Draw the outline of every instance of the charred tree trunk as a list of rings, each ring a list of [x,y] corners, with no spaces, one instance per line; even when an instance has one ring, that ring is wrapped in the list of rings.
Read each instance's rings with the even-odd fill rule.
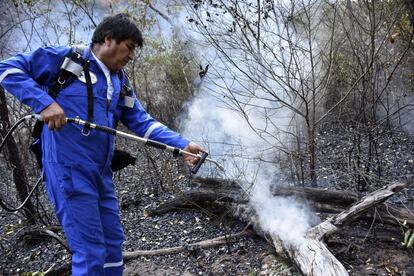
[[[14,182],[20,201],[23,202],[28,195],[28,184],[26,172],[24,164],[22,159],[17,145],[12,135],[6,145],[7,151],[6,158],[14,168],[12,173]],[[6,125],[10,125],[10,120],[8,114],[8,109],[4,90],[0,85],[0,117],[2,121],[4,121]],[[35,223],[35,209],[30,199],[26,204],[23,212],[26,217],[31,223]],[[7,130],[0,128],[0,132],[3,137],[7,134]]]

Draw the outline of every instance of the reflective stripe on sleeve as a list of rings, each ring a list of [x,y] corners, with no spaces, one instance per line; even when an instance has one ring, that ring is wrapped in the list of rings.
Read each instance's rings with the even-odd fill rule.
[[[146,132],[143,138],[148,139],[153,131],[157,128],[160,127],[164,127],[164,125],[163,124],[159,122],[155,122],[155,123],[151,125],[151,126]]]
[[[4,78],[10,74],[22,74],[26,73],[22,70],[17,68],[10,68],[12,69],[8,69],[3,72],[0,76],[0,83],[2,82]]]
[[[118,262],[109,263],[105,263],[104,266],[104,268],[117,267],[121,266],[125,263],[122,262],[124,261],[122,260]]]

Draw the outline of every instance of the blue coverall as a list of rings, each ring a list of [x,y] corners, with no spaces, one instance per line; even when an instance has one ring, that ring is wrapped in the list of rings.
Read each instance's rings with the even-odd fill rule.
[[[60,222],[64,229],[72,253],[72,275],[122,275],[123,265],[121,246],[124,236],[120,219],[120,213],[112,179],[111,162],[113,155],[113,136],[92,129],[89,136],[81,135],[82,126],[69,124],[59,130],[51,132],[45,124],[42,133],[43,166],[46,179],[46,188]],[[0,63],[0,84],[8,91],[38,114],[55,101],[49,95],[47,90],[57,78],[61,63],[70,51],[70,47],[55,46],[38,49],[30,54],[19,54]],[[84,51],[84,57],[90,60],[89,70],[97,76],[97,82],[93,85],[94,123],[114,128],[120,121],[139,136],[149,138],[182,149],[188,145],[189,141],[156,121],[147,114],[135,96],[131,107],[125,106],[125,98],[120,97],[121,83],[117,72],[111,72],[111,79],[115,89],[110,102],[106,99],[107,83],[105,76],[93,56],[89,54],[90,48]],[[87,121],[87,95],[86,84],[76,78],[65,88],[59,92],[56,101],[63,109],[67,117],[77,117]]]

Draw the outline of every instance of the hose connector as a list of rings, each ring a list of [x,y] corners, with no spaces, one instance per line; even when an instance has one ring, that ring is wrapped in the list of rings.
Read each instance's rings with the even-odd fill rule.
[[[27,120],[31,119],[35,119],[39,121],[43,121],[43,120],[40,114],[32,114],[24,116],[24,119]]]

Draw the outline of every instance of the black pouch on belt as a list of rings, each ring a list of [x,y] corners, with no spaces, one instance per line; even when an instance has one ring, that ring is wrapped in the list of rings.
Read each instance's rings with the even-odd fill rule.
[[[113,158],[111,164],[111,168],[113,172],[119,171],[120,170],[128,166],[129,165],[135,165],[136,160],[137,159],[127,152],[120,150],[116,150],[115,148]],[[30,150],[35,154],[36,160],[40,169],[42,170],[42,154],[41,139],[35,139],[35,142],[30,146]]]
[[[118,171],[128,166],[129,165],[135,165],[136,159],[136,158],[131,155],[127,152],[120,150],[115,149],[112,161],[111,166],[112,171]]]

